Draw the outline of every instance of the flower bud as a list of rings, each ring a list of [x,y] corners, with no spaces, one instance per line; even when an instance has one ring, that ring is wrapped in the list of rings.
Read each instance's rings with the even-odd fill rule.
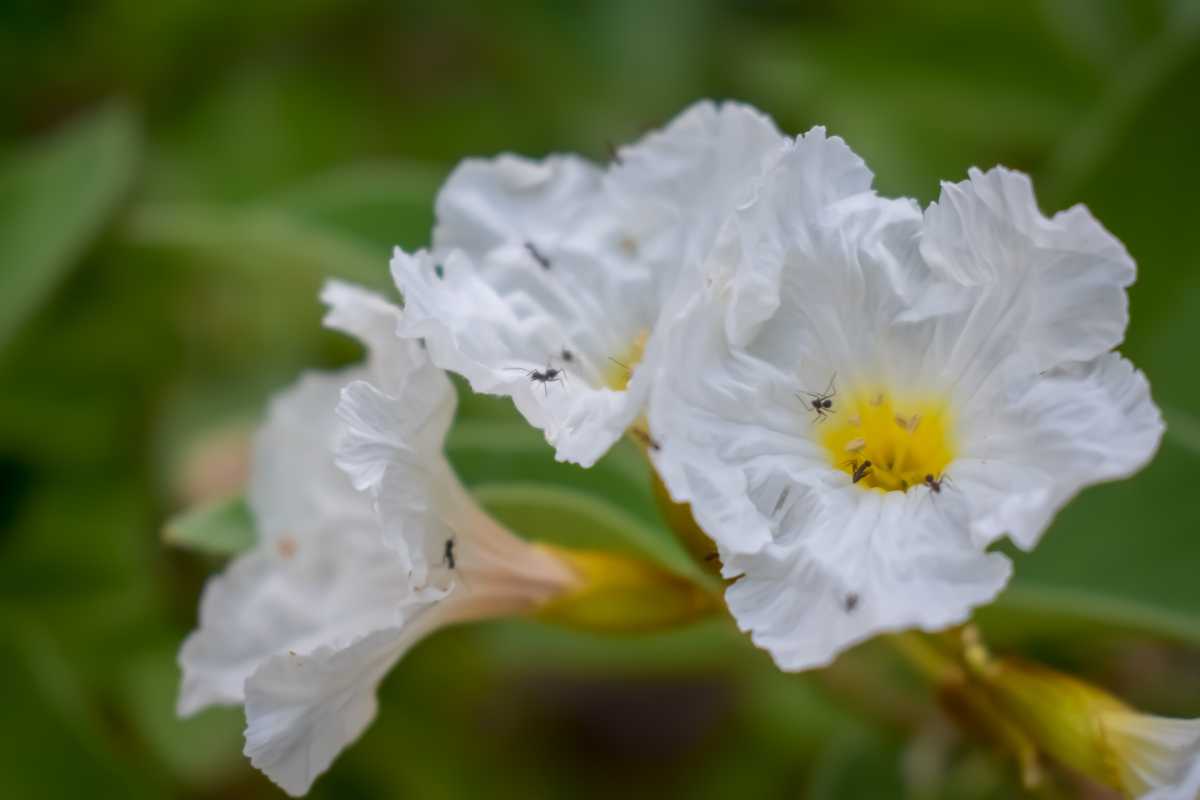
[[[1128,796],[1154,798],[1158,800],[1196,800],[1200,786],[1200,720],[1171,719],[1140,713],[1119,699],[1096,687],[1048,668],[1015,659],[1001,659],[982,664],[979,675],[999,706],[1035,741],[1039,749],[1069,767]]]
[[[637,632],[658,630],[687,623],[704,617],[721,606],[719,597],[703,587],[654,563],[612,552],[571,550],[539,543],[536,547],[568,564],[578,575],[578,583],[544,603],[532,614],[537,618],[573,627],[608,632]]]

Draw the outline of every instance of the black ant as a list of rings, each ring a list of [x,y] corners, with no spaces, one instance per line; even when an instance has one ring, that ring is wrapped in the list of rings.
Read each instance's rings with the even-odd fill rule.
[[[447,565],[449,569],[454,570],[456,567],[456,561],[454,551],[455,539],[452,537],[445,541],[443,563]]]
[[[542,370],[534,369],[530,370],[519,367],[515,367],[507,368],[511,371],[517,371],[524,372],[529,379],[533,382],[541,383],[547,396],[549,391],[548,387],[550,383],[562,383],[565,385],[566,374],[564,370],[559,368],[553,367],[547,364],[546,368]]]
[[[931,474],[926,474],[922,483],[927,486],[933,494],[940,494],[943,488],[945,482],[950,481],[950,477],[943,474],[936,478]]]
[[[525,241],[524,247],[536,262],[545,270],[549,270],[551,266],[549,258],[543,253],[530,241]]]
[[[857,593],[851,592],[846,595],[844,601],[844,608],[847,613],[853,612],[859,603],[860,597]]]
[[[834,373],[826,390],[822,393],[815,393],[804,391],[803,394],[807,395],[812,399],[807,402],[815,413],[818,422],[823,421],[827,414],[834,413],[832,399],[837,394],[835,386],[836,373]]]
[[[860,463],[855,460],[845,462],[852,467],[852,483],[857,483],[871,473],[872,463],[870,460],[865,460]]]

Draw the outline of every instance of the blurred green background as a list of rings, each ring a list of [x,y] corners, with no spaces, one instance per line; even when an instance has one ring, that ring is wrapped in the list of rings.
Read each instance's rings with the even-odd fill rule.
[[[340,365],[359,355],[351,343],[320,328],[316,291],[325,275],[386,287],[389,248],[427,243],[436,186],[460,157],[510,150],[533,155],[572,149],[604,160],[608,148],[661,124],[698,97],[739,98],[760,106],[793,134],[822,123],[866,157],[883,192],[929,199],[973,165],[1005,164],[1032,172],[1045,211],[1085,201],[1140,262],[1126,353],[1148,373],[1171,428],[1155,463],[1132,481],[1088,490],[1062,514],[1036,554],[1019,557],[1015,586],[979,618],[996,649],[1023,652],[1090,678],[1157,713],[1200,717],[1200,505],[1189,477],[1200,464],[1200,1],[1002,0],[995,2],[821,2],[674,0],[451,2],[8,0],[0,7],[0,726],[0,797],[243,798],[281,796],[240,757],[242,715],[235,709],[175,720],[175,650],[193,622],[199,589],[221,558],[162,544],[163,521],[183,508],[238,490],[246,435],[267,396],[307,367]],[[314,797],[736,796],[973,798],[1013,796],[1011,769],[996,753],[963,739],[877,644],[864,645],[821,673],[782,676],[723,619],[669,635],[625,640],[589,636],[523,623],[486,624],[440,633],[409,656],[383,686],[380,719],[315,788]],[[666,560],[679,557],[655,512],[638,457],[622,448],[589,473],[555,464],[547,447],[500,402],[468,398],[451,441],[451,456],[470,484],[520,483],[551,529],[586,528],[552,487],[589,494],[622,529],[625,544]],[[1065,780],[1059,796],[1091,791]]]

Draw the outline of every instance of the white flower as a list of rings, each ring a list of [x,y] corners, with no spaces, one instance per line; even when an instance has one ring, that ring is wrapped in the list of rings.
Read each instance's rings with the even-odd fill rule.
[[[1060,507],[1086,485],[1130,475],[1156,450],[1163,426],[1144,377],[1113,351],[1127,326],[1126,288],[1134,279],[1134,264],[1121,245],[1080,206],[1047,219],[1039,212],[1028,178],[1000,168],[942,187],[941,199],[922,215],[913,202],[881,200],[869,189],[872,175],[844,143],[817,128],[797,141],[763,182],[756,200],[739,210],[722,233],[705,268],[706,284],[670,331],[661,380],[650,411],[651,431],[662,447],[655,460],[675,500],[689,502],[699,524],[719,545],[726,578],[738,578],[725,597],[739,624],[787,670],[827,664],[839,651],[880,631],[910,628],[938,629],[964,619],[972,607],[990,600],[1009,579],[1010,562],[985,548],[1003,534],[1031,549]]]
[[[455,171],[439,195],[432,253],[394,254],[392,273],[406,301],[403,335],[424,338],[434,363],[465,376],[475,391],[511,396],[520,412],[554,444],[559,459],[590,466],[607,450],[643,412],[658,364],[658,323],[681,275],[697,269],[719,226],[781,149],[785,141],[768,118],[742,105],[699,103],[664,129],[619,152],[619,162],[607,171],[574,156],[553,156],[539,162],[508,155],[489,161],[467,160]]]
[[[371,349],[366,367],[308,376],[273,401],[268,421],[257,436],[249,498],[259,528],[260,543],[208,583],[201,604],[199,629],[187,639],[179,656],[184,675],[178,710],[186,715],[212,703],[244,703],[247,717],[246,753],[254,764],[292,795],[304,794],[340,751],[359,736],[375,714],[377,684],[408,648],[428,633],[451,622],[523,611],[573,581],[573,574],[546,552],[517,540],[482,513],[451,472],[440,451],[455,407],[453,389],[444,373],[430,365],[418,342],[401,340],[394,333],[401,312],[380,297],[334,282],[322,294],[331,307],[326,323],[359,336]],[[342,387],[350,397],[365,387],[388,404],[388,438],[373,444],[353,433],[351,452],[360,459],[376,453],[421,465],[421,469],[379,466],[374,473],[355,471],[355,478],[403,479],[402,490],[386,500],[392,535],[385,543],[372,494],[358,491],[335,463],[334,448],[342,433],[335,414]],[[357,419],[365,419],[371,409],[359,409]],[[447,579],[452,567],[460,582]]]

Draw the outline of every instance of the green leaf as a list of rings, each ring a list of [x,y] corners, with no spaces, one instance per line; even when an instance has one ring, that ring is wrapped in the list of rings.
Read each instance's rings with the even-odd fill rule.
[[[240,708],[214,708],[187,719],[180,719],[174,711],[181,676],[174,655],[180,643],[172,638],[127,656],[117,689],[132,724],[148,748],[175,776],[194,786],[213,786],[246,769],[246,763],[242,755],[244,715]]]
[[[0,797],[36,797],[145,798],[162,797],[166,787],[160,771],[152,764],[133,764],[121,757],[124,744],[105,720],[95,700],[87,693],[89,675],[68,655],[51,634],[37,623],[20,622],[13,626],[5,619],[0,619],[0,701],[4,708],[5,740],[4,768],[0,770]]]
[[[617,550],[651,558],[677,573],[706,583],[712,580],[698,569],[671,535],[665,530],[651,526],[617,506],[584,492],[538,484],[494,483],[475,487],[474,494],[483,506],[503,523],[524,537],[579,549]]]
[[[645,524],[656,526],[661,522],[650,488],[649,465],[629,442],[620,442],[594,466],[587,469],[556,461],[553,450],[545,441],[541,433],[527,424],[513,412],[502,419],[477,419],[458,423],[451,432],[447,445],[447,455],[465,485],[471,486],[494,482],[511,482],[549,484],[589,494],[603,501],[620,498],[622,510],[638,517]]]
[[[445,174],[445,169],[421,163],[396,161],[380,161],[353,165],[317,174],[266,198],[261,205],[273,206],[388,248],[399,246],[411,249],[427,246],[434,221],[434,199]]]
[[[1159,606],[1082,589],[1017,585],[1009,588],[992,604],[979,609],[974,618],[984,627],[989,642],[1000,645],[1022,644],[1039,638],[1085,640],[1101,635],[1111,637],[1122,634],[1148,636],[1200,648],[1200,626],[1192,615],[1175,612]]]
[[[820,800],[848,797],[904,797],[909,795],[901,770],[900,755],[896,746],[876,732],[865,729],[860,725],[849,723],[833,737],[809,778],[806,796]]]
[[[4,346],[21,324],[44,302],[110,219],[133,182],[140,146],[137,124],[131,112],[122,105],[112,105],[74,123],[49,138],[5,158],[0,165],[0,347]]]
[[[132,214],[123,232],[131,243],[179,250],[207,258],[226,266],[238,266],[260,269],[266,265],[286,270],[289,274],[298,269],[306,269],[319,277],[338,276],[378,289],[389,285],[387,249],[288,212],[270,208],[203,205],[154,204],[140,207]]]
[[[1200,456],[1200,419],[1181,409],[1167,406],[1163,411],[1166,422],[1166,436],[1175,444],[1189,451],[1196,456]]]
[[[166,542],[172,545],[209,554],[223,556],[234,555],[250,548],[257,541],[253,517],[243,497],[237,496],[188,510],[168,521],[163,534]]]

